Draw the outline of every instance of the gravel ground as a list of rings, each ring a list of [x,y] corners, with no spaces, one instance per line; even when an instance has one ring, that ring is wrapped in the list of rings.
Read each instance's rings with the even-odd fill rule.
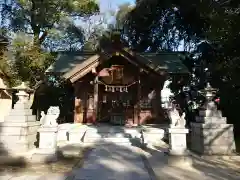
[[[91,149],[92,148],[84,148],[81,152],[77,157],[60,157],[58,161],[46,164],[18,164],[4,165],[0,165],[0,173],[3,174],[11,174],[15,175],[22,174],[30,174],[43,175],[49,173],[63,173],[63,174],[71,172],[73,168],[78,168],[82,167],[85,157]]]

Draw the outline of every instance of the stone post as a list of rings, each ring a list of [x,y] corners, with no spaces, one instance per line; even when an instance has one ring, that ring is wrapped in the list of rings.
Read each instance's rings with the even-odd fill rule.
[[[231,155],[236,151],[233,130],[233,124],[227,124],[226,117],[222,117],[222,111],[218,110],[216,105],[213,99],[217,90],[211,87],[209,83],[208,83],[206,88],[200,92],[205,96],[206,100],[205,104],[201,108],[199,111],[199,115],[196,119],[196,123],[191,123],[192,132],[191,133],[191,150],[195,152],[200,154],[211,155]]]
[[[43,162],[56,161],[57,159],[57,137],[58,129],[57,118],[59,117],[60,111],[59,107],[57,106],[51,106],[48,110],[46,115],[43,117],[42,122],[41,128],[38,130],[39,134],[39,148],[36,154],[34,154],[33,159],[33,161],[45,161]]]
[[[16,95],[17,95],[19,100],[18,100],[14,106],[14,107],[5,118],[3,123],[1,123],[0,128],[0,140],[3,145],[4,150],[8,152],[10,154],[20,154],[29,151],[29,150],[34,148],[37,141],[37,131],[40,126],[40,123],[36,121],[36,116],[32,114],[32,110],[30,109],[31,105],[29,101],[29,95],[27,92],[31,91],[30,90],[23,82],[21,85],[13,88],[19,91]]]

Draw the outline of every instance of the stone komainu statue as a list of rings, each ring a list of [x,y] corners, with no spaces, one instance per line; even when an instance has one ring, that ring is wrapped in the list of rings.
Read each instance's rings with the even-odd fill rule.
[[[41,125],[46,126],[53,126],[58,125],[57,120],[60,114],[60,110],[58,106],[51,106],[48,110],[46,115],[43,118],[42,116],[43,120],[42,118],[43,124]]]
[[[169,118],[171,122],[170,126],[173,128],[185,128],[186,123],[185,116],[185,112],[181,115],[183,116],[180,116],[178,111],[175,107],[169,111],[168,114]]]

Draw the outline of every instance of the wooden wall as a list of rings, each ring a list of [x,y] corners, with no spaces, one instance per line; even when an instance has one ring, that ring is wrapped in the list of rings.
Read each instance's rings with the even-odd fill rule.
[[[161,107],[161,98],[160,93],[165,80],[164,77],[157,76],[150,73],[148,74],[144,73],[138,76],[137,75],[135,71],[133,75],[131,72],[131,68],[125,74],[130,77],[127,78],[137,80],[137,77],[139,77],[140,82],[140,86],[138,88],[138,83],[134,86],[134,90],[129,92],[132,97],[135,97],[133,106],[126,110],[125,114],[126,120],[129,124],[143,124],[148,123],[152,124],[157,123],[161,124],[166,122],[164,117],[164,113]],[[97,116],[94,109],[94,83],[95,75],[90,72],[90,73],[85,76],[81,79],[75,83],[74,88],[75,86],[75,99],[74,122],[77,123],[94,123],[98,117]],[[104,85],[99,85],[98,100],[101,101],[103,97],[103,93],[108,94],[104,90]],[[135,76],[134,78],[130,76]],[[101,67],[104,68],[105,66]]]

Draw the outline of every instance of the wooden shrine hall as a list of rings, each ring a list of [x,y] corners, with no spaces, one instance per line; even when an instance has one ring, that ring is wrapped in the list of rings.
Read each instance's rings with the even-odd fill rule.
[[[60,52],[55,63],[50,66],[46,72],[48,74],[59,75],[70,81],[74,89],[74,95],[75,99],[73,113],[74,113],[74,123],[108,123],[120,125],[130,124],[161,123],[165,122],[164,113],[161,107],[161,90],[168,75],[187,75],[188,71],[181,61],[178,53],[136,53],[118,44],[117,46],[113,45],[97,53],[85,52]]]

